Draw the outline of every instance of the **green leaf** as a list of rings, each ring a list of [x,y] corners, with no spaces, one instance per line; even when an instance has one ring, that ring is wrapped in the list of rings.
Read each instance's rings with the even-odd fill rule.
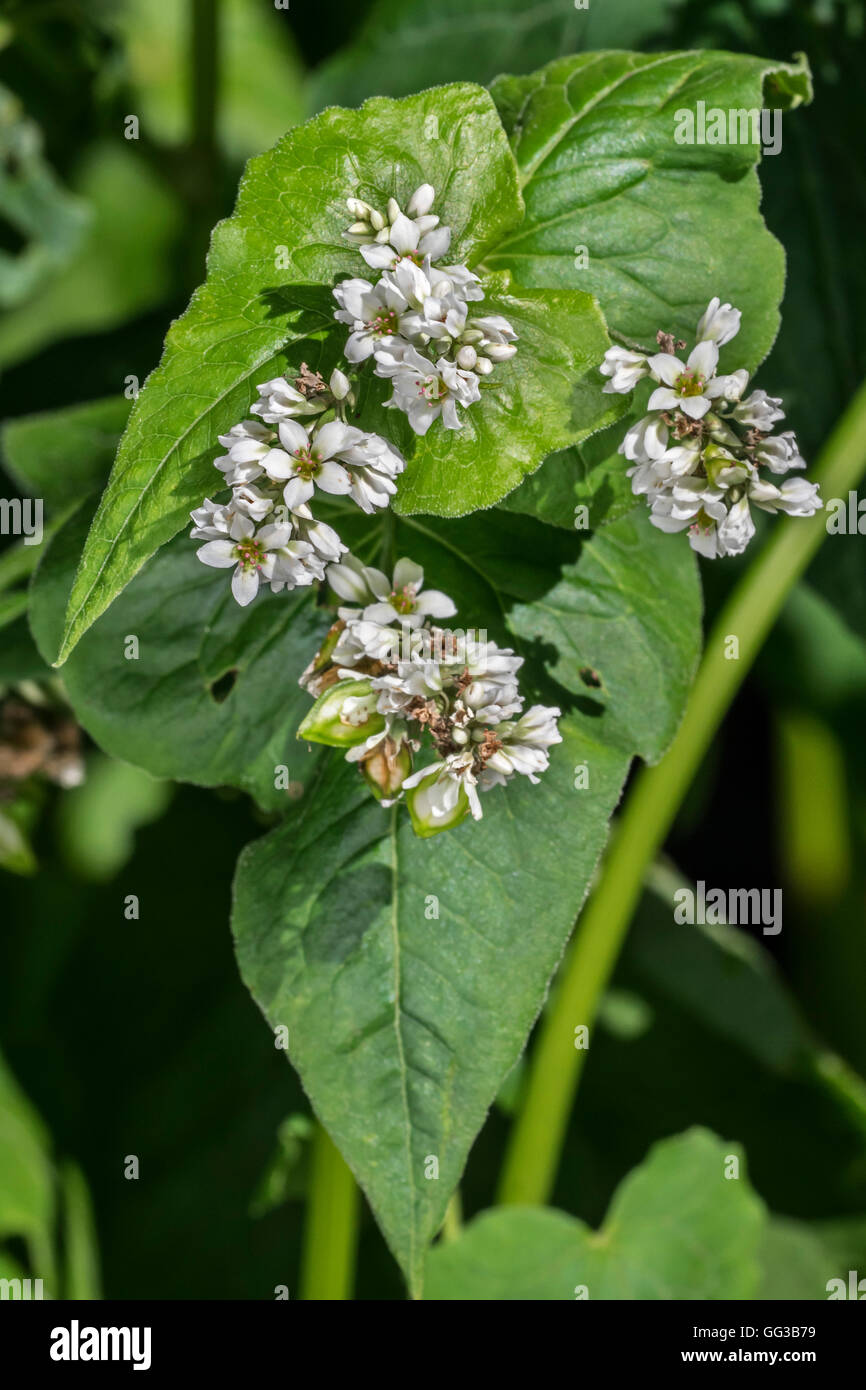
[[[663,30],[678,0],[604,0],[581,9],[571,4],[528,3],[524,0],[441,0],[433,9],[426,0],[407,0],[397,8],[387,0],[376,0],[357,38],[331,58],[313,77],[312,100],[315,110],[332,103],[356,105],[373,94],[398,96],[445,81],[466,80],[487,83],[501,72],[526,72],[562,54],[592,48],[640,46],[645,38]]]
[[[781,1217],[775,1217],[768,1222],[761,1248],[762,1282],[756,1297],[776,1301],[827,1301],[829,1280],[841,1277],[847,1285],[847,1269],[827,1240],[823,1239],[821,1224],[801,1222]]]
[[[418,838],[398,805],[387,814],[371,800],[353,769],[332,755],[301,812],[244,852],[239,863],[233,921],[241,973],[272,1027],[288,1026],[290,1054],[317,1113],[355,1173],[414,1292],[419,1292],[425,1247],[435,1234],[484,1115],[521,1051],[588,887],[633,751],[657,752],[676,724],[699,643],[698,583],[691,553],[662,543],[629,519],[584,542],[571,583],[579,593],[581,567],[614,596],[626,589],[636,550],[678,601],[679,639],[672,640],[651,607],[643,638],[645,665],[640,662],[639,618],[629,616],[618,642],[607,643],[606,626],[574,607],[575,623],[588,625],[581,657],[604,671],[604,684],[571,700],[565,688],[544,692],[570,706],[550,767],[536,787],[519,778],[484,797],[485,818],[425,841]],[[487,614],[492,636],[527,635],[524,690],[543,685],[550,646],[562,644],[564,676],[569,677],[575,638],[567,614],[543,642],[536,641],[533,612],[545,612],[547,590],[555,588],[562,556],[578,541],[526,518],[497,511],[430,528],[425,519],[407,518],[398,529],[398,553],[411,553],[432,574],[446,573],[464,626]],[[616,707],[629,683],[656,691],[654,646],[660,640],[666,653],[669,707],[654,693],[639,727]],[[543,895],[544,907],[528,933],[522,906],[531,887]],[[426,1177],[429,1158],[438,1160],[438,1179]],[[599,598],[613,617],[615,601],[603,591]],[[589,773],[588,788],[574,776],[578,767]],[[607,540],[624,527],[618,546]],[[490,586],[502,582],[500,601]]]
[[[383,812],[353,768],[333,756],[312,789],[303,816],[293,817],[243,853],[238,864],[233,919],[240,973],[272,1027],[288,1026],[290,1055],[316,1111],[362,1186],[414,1293],[420,1289],[425,1249],[437,1231],[473,1140],[501,1083],[514,1064],[538,1011],[595,865],[628,763],[616,750],[599,749],[576,722],[563,721],[564,738],[539,786],[510,786],[486,797],[485,818],[429,840],[418,839],[399,807]],[[545,909],[529,933],[519,905],[526,895],[529,862],[533,881],[543,885]],[[581,801],[572,786],[572,767],[592,758],[593,788]],[[438,1161],[438,1179],[425,1178],[431,1156]],[[439,918],[429,920],[424,911],[435,898]]]
[[[700,1300],[750,1299],[755,1296],[759,1278],[759,1244],[765,1228],[764,1208],[742,1171],[736,1179],[726,1175],[730,1156],[744,1162],[741,1149],[699,1128],[658,1144],[618,1188],[599,1232],[559,1211],[541,1208],[504,1208],[481,1213],[457,1240],[439,1245],[428,1258],[426,1297],[437,1300]]]
[[[499,505],[510,510],[532,515],[549,524],[570,529],[595,530],[626,515],[644,502],[634,495],[627,471],[630,466],[618,449],[626,432],[644,413],[648,392],[639,388],[633,395],[630,406],[611,427],[602,429],[574,447],[552,454],[536,472],[526,477],[522,484],[502,500]]]
[[[581,288],[597,296],[612,333],[649,346],[660,328],[693,342],[696,322],[714,294],[745,309],[740,335],[723,351],[722,362],[754,369],[768,351],[777,332],[784,281],[784,254],[759,215],[760,190],[754,167],[760,153],[756,144],[677,144],[674,137],[678,110],[696,111],[698,101],[728,110],[794,106],[811,95],[805,58],[795,65],[724,53],[703,52],[650,55],[606,51],[559,59],[531,77],[500,77],[491,87],[518,162],[526,219],[485,258],[488,268],[509,269],[524,286]],[[589,258],[581,269],[580,247]]]
[[[638,752],[649,762],[657,761],[676,732],[697,662],[696,634],[700,624],[700,603],[695,558],[686,543],[671,544],[671,537],[655,530],[644,511],[636,511],[595,535],[575,565],[564,567],[560,581],[536,603],[516,606],[511,615],[511,628],[520,637],[553,649],[548,669],[558,684],[607,712],[605,737],[621,746]]]
[[[22,417],[5,422],[0,430],[0,452],[4,466],[23,494],[43,499],[47,508],[53,511],[79,502],[90,492],[104,483],[130,412],[131,402],[118,395],[96,401]]]
[[[429,180],[440,192],[442,214],[452,226],[454,259],[476,262],[519,220],[522,208],[512,157],[490,96],[480,88],[453,85],[398,102],[377,98],[359,112],[332,109],[284,137],[271,151],[251,161],[242,180],[235,214],[215,229],[209,254],[207,283],[197,291],[186,314],[169,330],[163,360],[142,391],[125,435],[72,591],[59,660],[65,659],[80,636],[154,552],[183,526],[188,511],[214,483],[210,463],[219,435],[248,413],[255,383],[282,369],[304,355],[317,364],[300,340],[334,327],[329,289],[338,274],[360,274],[365,262],[343,239],[346,197],[355,195],[383,205],[392,194],[404,200],[419,183]]]
[[[83,641],[64,670],[64,689],[78,719],[105,751],[157,775],[209,785],[232,785],[250,792],[263,807],[276,810],[301,793],[317,759],[295,741],[296,731],[310,701],[296,681],[328,628],[329,615],[316,608],[311,590],[266,595],[249,609],[238,608],[224,579],[196,560],[196,545],[183,535],[152,561]],[[65,601],[89,522],[86,508],[69,521],[48,548],[31,587],[30,624],[41,652],[48,661],[56,650]],[[128,656],[130,637],[137,639],[138,657]],[[277,775],[280,767],[288,767],[288,776]]]

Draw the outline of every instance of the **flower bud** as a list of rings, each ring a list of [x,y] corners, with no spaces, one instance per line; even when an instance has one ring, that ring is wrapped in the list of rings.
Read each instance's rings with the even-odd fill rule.
[[[354,236],[369,235],[369,227],[367,223],[363,221],[357,221],[348,228],[348,234]]]
[[[337,400],[343,400],[350,395],[351,385],[348,378],[339,368],[335,368],[331,375],[329,383],[330,389],[332,393]]]
[[[432,770],[430,777],[425,778],[407,792],[406,799],[414,832],[419,838],[427,838],[458,825],[469,813],[469,801],[465,790],[461,785],[454,808],[448,812],[443,809],[441,796],[437,796],[438,784],[438,770]]]
[[[507,361],[515,355],[517,351],[516,345],[510,344],[500,344],[492,343],[485,346],[484,351],[485,355],[494,363]]]
[[[349,747],[363,742],[371,735],[385,729],[385,719],[376,709],[376,695],[368,680],[347,679],[339,682],[328,689],[319,697],[301,724],[297,734],[299,738],[335,747]]]
[[[399,205],[395,199],[392,197],[388,199],[387,212],[388,221],[392,224],[401,216],[401,210]]]
[[[429,213],[435,198],[435,189],[428,183],[423,183],[413,192],[407,207],[407,214],[411,217],[423,216]]]
[[[369,215],[369,221],[375,232],[383,230],[386,226],[386,219],[379,211],[371,209]]]
[[[348,198],[346,204],[347,208],[351,215],[357,219],[367,221],[370,217],[372,210],[368,204],[362,200],[354,198]]]
[[[456,360],[459,367],[468,370],[472,370],[476,365],[478,360],[478,356],[475,348],[470,345],[466,345],[459,349],[456,356]]]
[[[487,357],[482,357],[478,359],[474,370],[480,375],[485,376],[491,374],[493,370],[493,364]]]
[[[347,555],[343,561],[327,566],[326,577],[329,585],[340,598],[356,604],[364,605],[370,603],[375,597],[370,587],[364,572],[364,566],[353,555]]]

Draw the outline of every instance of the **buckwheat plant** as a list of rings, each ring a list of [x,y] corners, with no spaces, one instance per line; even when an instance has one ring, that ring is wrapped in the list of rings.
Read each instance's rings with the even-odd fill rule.
[[[354,602],[341,608],[321,650],[299,680],[317,699],[298,732],[308,740],[347,748],[346,760],[357,763],[376,797],[388,806],[405,794],[415,832],[425,838],[460,823],[469,812],[477,820],[483,815],[479,792],[504,783],[517,772],[534,781],[548,767],[548,747],[561,741],[556,722],[561,710],[537,705],[522,713],[523,700],[516,677],[523,659],[480,634],[432,625],[428,619],[454,616],[455,604],[443,592],[423,589],[424,571],[407,557],[398,561],[391,578],[350,556],[328,568],[327,579],[337,596]],[[423,764],[413,772],[413,760],[421,752]]]
[[[300,683],[317,699],[298,736],[346,749],[378,799],[387,807],[405,795],[415,832],[423,838],[483,814],[479,794],[519,773],[535,782],[548,765],[548,748],[559,740],[557,708],[534,706],[524,714],[516,677],[523,659],[480,636],[431,625],[429,620],[454,616],[457,607],[443,592],[423,589],[423,570],[409,559],[399,560],[391,578],[355,559],[332,526],[316,519],[310,507],[318,492],[351,498],[366,514],[388,506],[406,462],[389,440],[351,425],[347,417],[357,400],[351,379],[337,367],[327,383],[303,362],[297,375],[264,381],[246,419],[218,438],[226,452],[214,461],[232,495],[224,504],[207,499],[193,512],[191,537],[205,541],[196,554],[206,565],[233,570],[231,590],[239,605],[250,604],[263,582],[276,592],[326,581],[345,605]],[[344,354],[353,367],[373,358],[376,375],[392,380],[393,394],[386,406],[404,411],[414,432],[423,436],[438,419],[445,430],[463,427],[456,410],[479,401],[481,378],[516,353],[514,330],[504,316],[469,317],[468,304],[483,298],[479,279],[463,265],[435,265],[448,251],[452,234],[432,212],[434,189],[425,183],[411,195],[405,214],[393,197],[383,214],[357,199],[347,200],[354,221],[344,234],[371,267],[382,272],[377,282],[351,278],[336,286],[336,320],[351,327]]]
[[[793,431],[772,434],[773,426],[784,417],[780,401],[757,389],[745,396],[750,374],[743,368],[728,375],[716,375],[720,348],[739,332],[741,312],[714,296],[696,327],[697,343],[685,362],[678,356],[687,346],[661,330],[656,336],[660,351],[654,354],[615,346],[606,351],[600,371],[610,379],[603,388],[605,392],[629,393],[644,376],[658,384],[648,400],[648,414],[629,429],[618,450],[633,464],[628,470],[634,494],[646,496],[654,526],[671,533],[688,528],[691,547],[708,558],[742,553],[755,533],[750,507],[808,517],[822,506],[817,485],[797,476],[776,484],[761,474],[762,468],[777,476],[806,466]]]

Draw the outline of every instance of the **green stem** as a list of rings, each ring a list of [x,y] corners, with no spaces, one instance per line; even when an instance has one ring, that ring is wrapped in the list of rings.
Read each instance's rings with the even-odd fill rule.
[[[642,888],[646,870],[661,847],[703,757],[789,593],[817,551],[827,531],[821,511],[811,518],[778,519],[775,531],[732,594],[710,634],[680,730],[662,762],[639,772],[610,846],[599,883],[584,912],[578,932],[566,956],[532,1056],[527,1086],[506,1154],[498,1200],[503,1203],[537,1204],[550,1199],[571,1108],[586,1054],[574,1046],[574,1026],[593,1024],[601,995],[608,984]],[[823,452],[815,477],[825,498],[842,496],[857,485],[866,467],[866,383],[843,414]],[[729,636],[738,638],[738,659],[727,658]]]
[[[188,83],[189,134],[187,180],[191,219],[188,249],[189,274],[197,280],[201,278],[201,263],[207,249],[211,227],[221,212],[221,169],[217,135],[217,114],[220,92],[220,0],[190,0],[189,16]]]
[[[359,1191],[349,1169],[323,1127],[317,1124],[312,1146],[310,1181],[301,1265],[300,1296],[302,1300],[343,1301],[350,1299],[353,1289],[360,1206]]]
[[[191,145],[200,156],[211,162],[215,161],[216,143],[216,117],[219,82],[219,0],[191,0],[190,69],[190,117]]]

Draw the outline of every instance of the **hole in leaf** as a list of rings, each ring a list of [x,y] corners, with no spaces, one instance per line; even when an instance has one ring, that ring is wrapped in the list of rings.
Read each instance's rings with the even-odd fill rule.
[[[238,668],[232,668],[226,672],[212,683],[209,688],[209,693],[216,703],[222,703],[227,699],[234,687],[239,673]]]

